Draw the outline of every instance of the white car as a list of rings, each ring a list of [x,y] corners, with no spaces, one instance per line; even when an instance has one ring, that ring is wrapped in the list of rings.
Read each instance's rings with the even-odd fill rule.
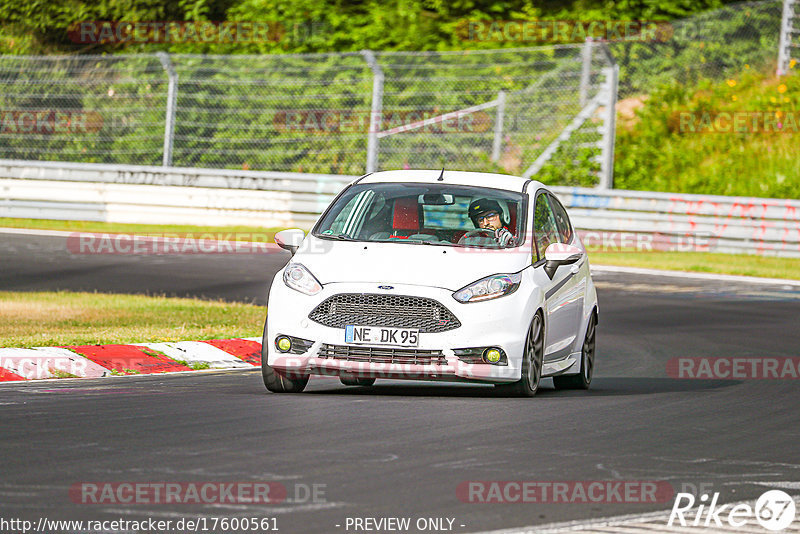
[[[262,374],[267,389],[274,392],[302,392],[311,374],[338,376],[345,385],[371,386],[377,378],[459,381],[493,383],[504,392],[524,396],[534,396],[543,377],[552,377],[556,388],[587,389],[592,381],[598,304],[586,253],[561,203],[542,183],[512,176],[486,173],[422,170],[373,172],[354,181],[337,196],[306,237],[301,229],[277,232],[275,242],[294,254],[285,268],[276,274],[271,286],[262,349]]]

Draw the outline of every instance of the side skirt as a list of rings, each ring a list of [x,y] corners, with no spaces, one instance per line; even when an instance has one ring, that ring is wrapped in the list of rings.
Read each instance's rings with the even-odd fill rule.
[[[551,362],[546,362],[543,367],[542,378],[568,374],[578,374],[581,370],[581,352],[575,352],[557,361]]]

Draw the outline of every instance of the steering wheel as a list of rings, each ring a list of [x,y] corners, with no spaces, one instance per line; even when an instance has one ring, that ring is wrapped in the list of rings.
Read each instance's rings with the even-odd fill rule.
[[[492,239],[492,243],[496,242],[495,237],[495,232],[491,229],[482,228],[478,229],[472,230],[462,236],[459,240],[458,244],[463,244],[467,239],[480,237]]]

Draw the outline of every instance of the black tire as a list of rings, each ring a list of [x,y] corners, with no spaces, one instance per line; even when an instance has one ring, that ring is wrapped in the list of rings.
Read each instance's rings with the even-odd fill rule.
[[[277,370],[268,365],[268,338],[265,322],[264,334],[262,338],[262,351],[261,358],[262,376],[264,384],[269,391],[276,393],[299,393],[303,391],[307,384],[309,379],[309,375],[304,375],[290,376],[283,372]],[[289,374],[294,375],[294,373]]]
[[[575,375],[566,375],[553,377],[554,386],[558,389],[579,389],[584,390],[589,389],[593,375],[595,352],[596,328],[597,321],[595,314],[591,314],[581,352],[581,372]]]
[[[341,383],[346,386],[358,386],[367,387],[372,386],[375,382],[377,378],[373,378],[341,377],[340,378]]]
[[[537,312],[532,321],[526,337],[522,365],[521,380],[511,384],[499,384],[495,386],[501,393],[515,396],[532,397],[537,393],[541,379],[543,364],[544,340],[544,324],[541,312]]]

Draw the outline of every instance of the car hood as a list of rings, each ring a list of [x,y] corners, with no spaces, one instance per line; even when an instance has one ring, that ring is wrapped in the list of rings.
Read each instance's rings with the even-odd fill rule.
[[[455,291],[476,280],[493,274],[518,272],[530,264],[530,249],[524,245],[514,249],[486,249],[401,243],[352,242],[321,239],[309,235],[291,261],[305,265],[322,284],[341,282],[424,285],[443,288]]]

